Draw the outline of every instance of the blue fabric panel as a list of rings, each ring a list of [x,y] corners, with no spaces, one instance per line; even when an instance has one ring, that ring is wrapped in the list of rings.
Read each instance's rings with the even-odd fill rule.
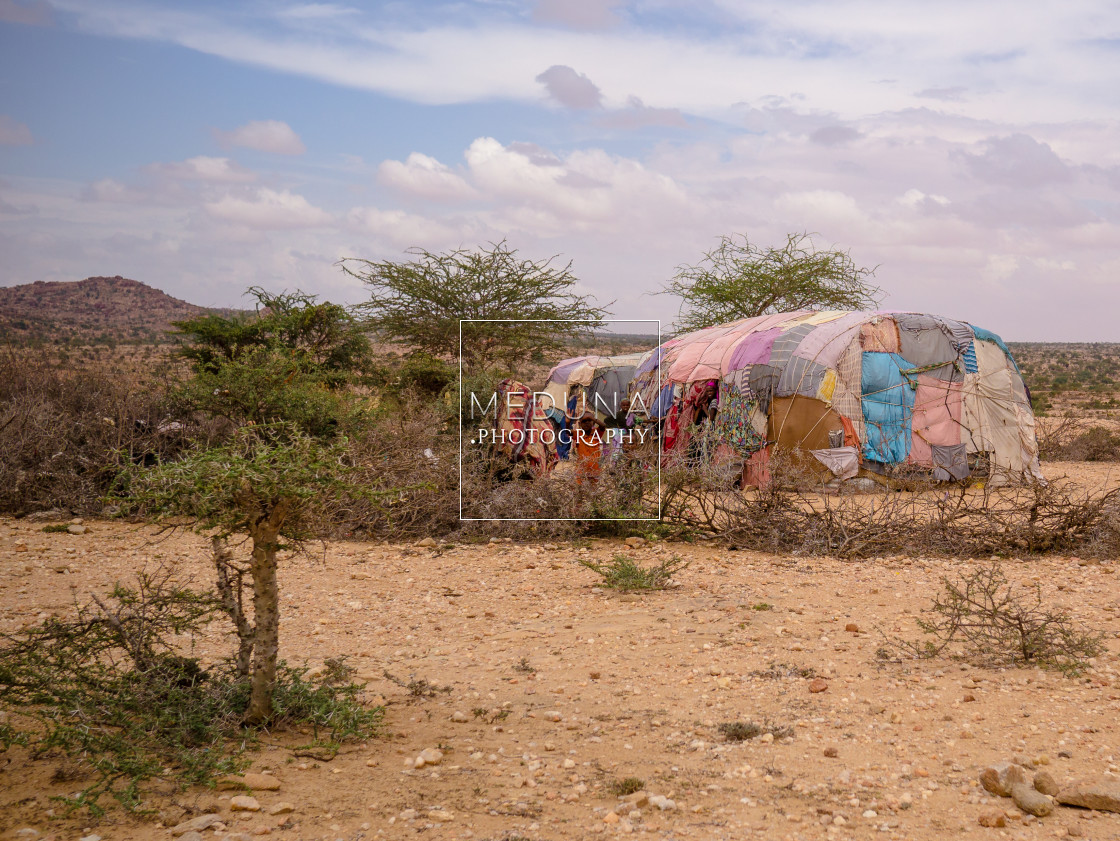
[[[1016,372],[1021,373],[1017,364],[1004,340],[998,335],[993,332],[971,325],[976,339],[995,343],[1002,350]]]
[[[969,342],[961,357],[964,363],[966,373],[978,373],[978,364],[974,344],[973,342]]]
[[[907,377],[902,373],[915,367],[901,356],[892,353],[864,352],[862,356],[862,407],[866,427],[865,458],[872,461],[893,464],[904,462],[909,453],[912,434],[911,424],[917,376]]]
[[[668,382],[662,389],[650,410],[652,416],[658,418],[666,416],[673,404],[674,398],[675,384]]]

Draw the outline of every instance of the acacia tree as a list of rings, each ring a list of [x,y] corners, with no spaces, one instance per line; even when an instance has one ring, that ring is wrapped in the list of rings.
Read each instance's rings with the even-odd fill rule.
[[[439,254],[415,247],[407,252],[412,259],[400,261],[347,258],[339,263],[343,271],[365,283],[371,294],[371,301],[359,306],[366,316],[368,325],[386,339],[400,341],[437,357],[454,358],[460,356],[460,321],[464,319],[490,319],[462,324],[462,360],[465,368],[480,369],[499,361],[509,363],[522,355],[559,349],[568,337],[584,335],[601,326],[607,310],[594,304],[591,296],[575,294],[577,279],[571,272],[571,263],[559,265],[556,257],[540,260],[524,259],[504,241],[474,250],[458,249]]]
[[[683,301],[676,327],[683,332],[743,318],[802,309],[864,309],[879,302],[882,290],[868,282],[876,269],[857,266],[846,251],[817,249],[809,233],[788,234],[786,243],[779,247],[764,247],[750,242],[746,235],[724,235],[699,264],[679,266],[673,279],[666,284],[663,292],[679,296]]]
[[[216,447],[200,448],[181,460],[136,473],[130,487],[134,508],[162,520],[187,517],[196,529],[213,536],[219,600],[236,627],[240,645],[234,662],[240,674],[250,680],[250,702],[244,717],[246,724],[262,724],[272,717],[279,648],[280,598],[277,576],[279,551],[326,532],[325,508],[343,489],[352,490],[345,480],[345,445],[341,440],[324,443],[306,434],[292,423],[240,428],[228,442]],[[249,561],[236,562],[224,543],[237,533],[248,535],[251,546]],[[243,604],[242,583],[249,583],[252,606],[252,622]]]
[[[262,307],[255,319],[209,316],[180,323],[180,330],[194,341],[183,352],[193,363],[194,375],[178,392],[185,407],[206,422],[212,434],[181,460],[133,472],[128,490],[133,509],[164,521],[186,518],[195,528],[213,537],[219,601],[233,622],[239,638],[236,668],[252,685],[245,721],[256,725],[271,718],[279,648],[278,551],[327,533],[329,505],[343,493],[364,494],[346,481],[351,468],[343,434],[361,413],[344,386],[371,355],[368,341],[346,309],[300,293],[275,295],[252,289]],[[236,559],[226,544],[233,535],[248,535],[250,547],[249,559]],[[245,600],[252,602],[252,621]]]

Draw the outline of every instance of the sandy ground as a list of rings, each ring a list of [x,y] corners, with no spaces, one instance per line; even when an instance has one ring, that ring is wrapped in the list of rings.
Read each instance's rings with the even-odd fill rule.
[[[168,827],[197,814],[219,812],[229,828],[203,836],[270,834],[285,839],[572,839],[632,835],[662,839],[767,839],[1120,838],[1120,815],[1060,808],[1048,818],[1023,820],[1011,801],[991,798],[976,783],[979,770],[991,762],[1016,758],[1045,765],[1059,780],[1120,781],[1120,577],[1116,565],[1065,558],[1005,562],[1010,579],[1041,585],[1045,599],[1107,635],[1107,650],[1080,679],[1032,669],[985,669],[943,660],[883,665],[875,655],[884,634],[918,637],[915,619],[940,587],[940,578],[966,572],[975,561],[887,558],[855,563],[826,558],[778,558],[705,545],[653,544],[631,550],[615,540],[573,543],[461,545],[445,550],[339,542],[312,556],[286,558],[282,566],[282,656],[314,667],[327,657],[348,654],[372,697],[387,703],[387,737],[347,748],[330,763],[292,756],[300,734],[276,734],[253,759],[253,770],[275,773],[281,790],[256,793],[262,813],[230,813],[230,793],[204,790],[148,797],[157,817],[142,821],[112,811],[103,819],[65,819],[53,797],[76,786],[49,782],[61,757],[29,761],[15,749],[0,759],[0,838],[29,828],[56,839],[167,839]],[[41,523],[0,519],[0,630],[8,632],[71,609],[74,596],[105,590],[143,564],[167,560],[206,582],[209,546],[195,534],[158,538],[152,528],[94,521],[85,535],[43,534]],[[608,559],[624,551],[649,564],[674,553],[692,562],[668,591],[632,596],[603,591],[578,558]],[[792,737],[729,744],[720,737],[720,722],[749,721],[792,727]],[[670,798],[674,807],[620,805],[608,785],[629,776],[640,778],[649,794]],[[384,677],[386,671],[403,681],[423,679],[448,690],[420,699]],[[1067,465],[1063,473],[1114,485],[1115,477],[1092,466]],[[204,658],[227,654],[230,639],[217,633],[197,644]],[[436,767],[408,768],[420,751],[438,746],[445,755]],[[1012,816],[1003,829],[981,827],[977,817],[997,807]],[[295,808],[289,815],[267,816],[267,809],[283,800]],[[828,688],[809,691],[818,677]]]

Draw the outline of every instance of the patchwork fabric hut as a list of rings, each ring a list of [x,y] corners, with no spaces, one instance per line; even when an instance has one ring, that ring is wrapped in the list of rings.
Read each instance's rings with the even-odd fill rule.
[[[550,370],[544,390],[552,399],[554,406],[561,411],[567,411],[570,416],[578,410],[579,415],[585,410],[592,412],[602,423],[619,414],[621,403],[627,399],[630,385],[643,354],[637,353],[615,356],[582,356],[562,360]],[[573,390],[577,399],[575,406],[570,406]]]
[[[965,322],[924,313],[894,312],[799,311],[751,318],[700,330],[671,339],[641,358],[631,385],[631,410],[663,419],[662,442],[667,452],[684,447],[702,429],[720,443],[723,456],[743,459],[747,464],[746,478],[763,476],[771,445],[797,447],[841,480],[861,473],[943,480],[982,476],[997,484],[1041,477],[1033,413],[1028,392],[1015,361],[1000,336]]]

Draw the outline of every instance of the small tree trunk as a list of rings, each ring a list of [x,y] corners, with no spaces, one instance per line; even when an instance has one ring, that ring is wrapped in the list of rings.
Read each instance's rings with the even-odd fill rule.
[[[253,543],[251,571],[254,593],[254,637],[250,703],[245,718],[246,724],[257,725],[266,722],[273,713],[273,695],[278,657],[279,603],[276,555],[280,530],[288,507],[282,502],[273,508],[271,514],[257,523],[250,532]]]
[[[238,648],[235,660],[236,673],[242,678],[250,675],[255,629],[246,616],[242,606],[242,596],[243,592],[242,579],[243,571],[234,567],[228,548],[220,537],[212,537],[213,556],[217,577],[217,589],[222,606],[234,625],[238,638]]]

